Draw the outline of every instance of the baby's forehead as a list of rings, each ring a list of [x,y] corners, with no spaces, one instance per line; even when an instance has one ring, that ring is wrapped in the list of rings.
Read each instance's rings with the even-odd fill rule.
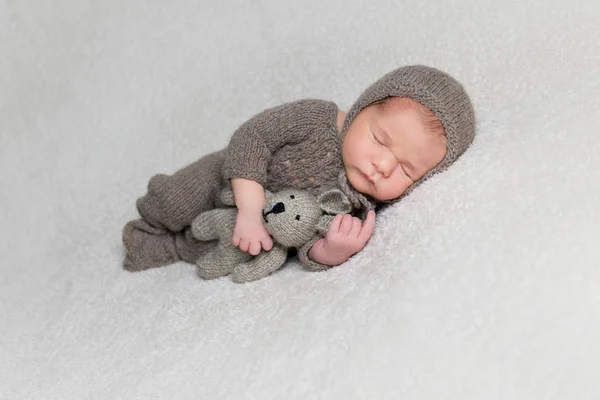
[[[418,112],[417,108],[420,104],[410,98],[391,97],[376,103],[379,111],[376,115],[382,119],[395,119],[404,116],[417,116]]]
[[[405,97],[388,97],[381,102],[382,112],[385,117],[393,117],[403,115],[416,116],[426,132],[434,134],[434,136],[445,137],[445,131],[441,122],[437,117],[432,110],[415,100]]]
[[[416,110],[419,108],[424,107],[417,101],[407,97],[401,97],[391,96],[383,99],[375,103],[381,104],[383,110],[391,111],[398,110],[404,110],[409,109]]]

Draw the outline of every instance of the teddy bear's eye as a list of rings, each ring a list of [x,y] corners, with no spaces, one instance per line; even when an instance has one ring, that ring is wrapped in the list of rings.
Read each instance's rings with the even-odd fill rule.
[[[290,195],[291,200],[292,199],[295,199],[295,196],[294,195]]]
[[[300,215],[298,215],[294,218],[299,221],[300,219]]]

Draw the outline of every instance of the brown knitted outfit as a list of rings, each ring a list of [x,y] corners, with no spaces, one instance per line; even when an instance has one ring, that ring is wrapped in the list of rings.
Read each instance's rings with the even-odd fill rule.
[[[390,96],[409,97],[430,108],[442,123],[448,138],[448,151],[443,161],[405,192],[403,196],[434,174],[445,169],[463,153],[474,138],[474,114],[469,98],[460,84],[447,74],[432,68],[421,66],[407,66],[390,72],[369,87],[347,113],[341,136],[337,129],[337,106],[333,102],[309,99],[292,102],[268,109],[252,117],[235,131],[227,148],[207,155],[171,175],[158,174],[150,179],[147,194],[136,201],[141,219],[130,221],[123,230],[123,243],[127,250],[124,267],[129,270],[139,270],[166,265],[181,260],[192,263],[212,244],[200,242],[193,238],[190,227],[192,220],[202,212],[219,207],[219,193],[235,177],[255,180],[272,193],[287,188],[303,188],[314,194],[335,186],[344,192],[354,207],[354,214],[363,216],[378,205],[376,200],[355,191],[347,181],[341,154],[342,139],[351,122],[362,109],[377,101]],[[302,264],[315,271],[324,267],[308,258],[308,251],[317,239],[297,251]]]
[[[137,200],[137,208],[143,220],[131,221],[124,229],[123,240],[128,252],[124,265],[126,269],[135,270],[165,265],[179,260],[194,263],[206,247],[206,243],[197,241],[191,233],[190,225],[193,219],[203,212],[221,206],[218,199],[221,191],[234,178],[245,178],[257,181],[267,190],[274,192],[287,188],[303,188],[316,195],[320,192],[336,185],[339,175],[344,172],[341,154],[341,137],[337,129],[337,118],[338,108],[335,103],[321,100],[300,100],[275,107],[257,114],[238,128],[233,135],[227,148],[210,154],[170,176],[158,174],[149,181],[147,194]],[[360,198],[367,209],[375,209],[373,204],[347,186],[348,197]],[[303,263],[313,263],[307,256],[308,250],[298,254]]]

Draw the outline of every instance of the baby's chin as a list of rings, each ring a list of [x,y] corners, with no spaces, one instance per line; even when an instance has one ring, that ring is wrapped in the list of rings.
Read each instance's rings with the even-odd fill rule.
[[[405,193],[407,188],[402,189],[401,187],[395,186],[390,186],[390,182],[382,182],[380,187],[375,188],[375,192],[371,196],[376,200],[384,202],[397,200],[399,198]]]

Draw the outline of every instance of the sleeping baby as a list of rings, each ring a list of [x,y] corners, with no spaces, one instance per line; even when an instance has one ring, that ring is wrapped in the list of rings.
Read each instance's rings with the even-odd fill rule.
[[[330,101],[307,99],[287,103],[266,110],[250,118],[235,131],[225,149],[206,155],[171,175],[157,174],[149,180],[147,193],[135,203],[141,218],[128,222],[123,229],[123,242],[127,252],[124,262],[124,269],[135,271],[167,265],[179,261],[194,263],[210,244],[196,240],[191,233],[190,223],[202,212],[224,206],[220,202],[220,193],[225,188],[232,188],[238,211],[232,238],[233,245],[252,255],[271,250],[273,242],[264,225],[262,210],[265,203],[265,190],[277,192],[286,188],[305,189],[316,195],[334,187],[343,191],[353,207],[352,213],[336,215],[326,234],[315,238],[298,250],[299,260],[307,270],[322,270],[341,264],[365,247],[374,227],[376,210],[398,201],[431,176],[448,168],[471,145],[475,132],[474,111],[469,97],[460,83],[444,72],[425,66],[405,66],[389,72],[366,89],[346,114]]]

